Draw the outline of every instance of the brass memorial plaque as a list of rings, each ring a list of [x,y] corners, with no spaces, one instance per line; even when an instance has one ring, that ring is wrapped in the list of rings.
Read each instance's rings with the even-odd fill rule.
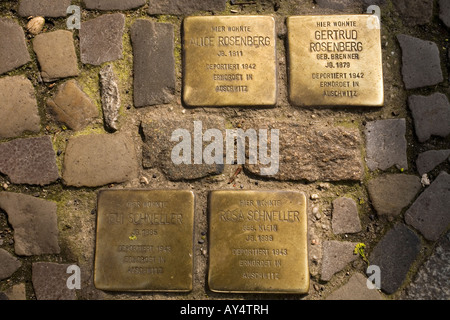
[[[252,293],[307,293],[309,289],[309,274],[307,242],[307,225],[306,198],[304,193],[285,191],[212,191],[209,199],[210,211],[210,249],[209,286],[212,291],[219,292]]]
[[[194,195],[191,191],[173,190],[160,191],[156,190],[104,190],[99,192],[94,281],[96,288],[109,291],[154,291],[187,292],[192,290],[193,273],[193,237]]]
[[[356,106],[382,106],[384,102],[381,43],[380,38],[380,23],[377,15],[338,15],[334,16],[296,16],[287,18],[288,36],[289,82],[289,93],[291,102],[296,105],[309,106],[333,106],[337,105]]]
[[[275,23],[273,18],[268,16],[198,16],[185,18],[183,25],[183,46],[184,58],[183,99],[186,105],[191,106],[271,106],[276,104],[277,89],[276,46]]]

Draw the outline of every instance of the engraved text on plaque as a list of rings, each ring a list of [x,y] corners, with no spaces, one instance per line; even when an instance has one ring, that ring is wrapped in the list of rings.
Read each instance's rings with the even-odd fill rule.
[[[291,102],[296,105],[309,106],[332,106],[336,105],[367,106],[382,106],[384,101],[382,66],[382,60],[379,18],[375,15],[337,15],[333,16],[296,16],[287,18],[288,36],[289,80],[289,93]]]
[[[194,196],[191,191],[173,190],[158,191],[152,190],[105,190],[99,192],[94,282],[97,289],[113,291],[154,291],[187,292],[192,290],[192,275]]]
[[[209,203],[210,225],[210,250],[209,285],[211,290],[217,292],[291,293],[307,293],[309,288],[309,273],[307,247],[307,228],[306,197],[302,192],[279,191],[213,191],[210,195]]]
[[[187,17],[183,24],[183,48],[184,56],[183,67],[184,71],[183,88],[183,100],[189,106],[270,106],[276,104],[277,83],[276,78],[276,47],[275,24],[273,17],[263,16],[217,16],[213,17]]]

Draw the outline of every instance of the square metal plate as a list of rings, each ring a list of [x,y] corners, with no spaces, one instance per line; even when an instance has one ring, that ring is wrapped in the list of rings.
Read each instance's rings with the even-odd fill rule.
[[[384,106],[384,95],[380,33],[380,23],[377,15],[333,15],[331,16],[295,16],[287,18],[288,38],[289,82],[289,92],[290,100],[293,104],[301,106]]]
[[[291,293],[300,294],[307,293],[309,289],[309,272],[307,242],[307,219],[305,194],[301,192],[281,191],[212,191],[209,198],[209,216],[210,230],[209,234],[210,256],[208,281],[210,289],[215,292],[256,293]]]
[[[196,16],[186,18],[183,23],[183,51],[184,55],[183,68],[183,99],[185,104],[189,106],[272,106],[276,104],[277,91],[276,44],[275,23],[273,18],[269,16]]]
[[[98,212],[94,277],[95,288],[108,291],[153,291],[186,292],[192,291],[194,195],[191,191],[177,190],[101,190],[98,196]]]

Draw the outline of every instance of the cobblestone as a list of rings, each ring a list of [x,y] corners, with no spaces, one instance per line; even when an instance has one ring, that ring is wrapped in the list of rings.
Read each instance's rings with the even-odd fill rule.
[[[20,26],[11,19],[7,18],[0,18],[0,75],[15,69],[31,61],[31,59],[26,44],[24,31]]]
[[[448,227],[450,223],[450,216],[448,208],[450,207],[450,175],[443,171],[433,182],[417,199],[405,214],[405,222],[418,230],[429,240],[437,241],[439,237]]]
[[[174,32],[172,24],[162,23],[157,23],[147,20],[140,19],[135,22],[131,28],[131,38],[133,46],[134,64],[134,103],[135,107],[141,107],[159,104],[168,104],[173,98],[175,87],[175,72],[174,49]],[[158,46],[153,45],[158,42]]]
[[[406,130],[406,123],[405,119],[390,119],[386,120],[380,120],[367,123],[365,131],[366,137],[366,164],[371,171],[378,169],[385,170],[395,165],[401,168],[407,169],[408,167],[406,150],[407,152],[407,144],[405,136]]]
[[[278,180],[335,181],[352,180],[360,180],[363,172],[362,156],[360,151],[361,139],[360,133],[355,129],[340,127],[325,126],[318,123],[306,126],[293,122],[251,121],[246,121],[243,127],[245,131],[250,128],[268,129],[268,136],[272,135],[270,130],[283,129],[279,137],[279,172],[271,176]],[[255,165],[247,164],[245,166],[252,174],[261,175],[261,168],[268,167],[260,164]],[[270,143],[267,149],[271,150],[272,146]]]
[[[59,173],[56,164],[56,157],[50,136],[44,136],[37,138],[32,138],[18,139],[8,142],[0,144],[0,172],[8,176],[12,183],[19,184],[42,185],[46,185],[56,181],[59,177]]]
[[[333,233],[337,234],[350,233],[357,233],[361,231],[361,224],[358,213],[358,209],[356,203],[353,199],[343,197],[333,200],[333,208],[332,225]]]
[[[9,300],[19,301],[20,300],[26,300],[26,288],[24,283],[20,283],[20,284],[15,285],[5,291],[5,293]]]
[[[125,16],[120,13],[101,15],[96,18],[82,23],[79,35],[80,39],[80,54],[82,63],[96,65],[100,65],[106,62],[114,61],[123,58],[123,48],[122,41],[125,22]]]
[[[357,259],[359,257],[354,254],[354,249],[357,243],[349,242],[344,242],[338,241],[332,240],[334,241],[325,241],[323,244],[323,258],[321,274],[321,280],[326,281],[331,280],[332,276],[336,273],[340,271],[344,268],[351,262]]]
[[[409,26],[421,25],[429,23],[431,19],[433,12],[433,8],[434,0],[394,0],[393,3],[398,11],[405,24]]]
[[[450,300],[450,279],[448,276],[450,273],[450,233],[446,236],[442,237],[434,252],[420,268],[416,276],[407,292],[405,298],[409,300]]]
[[[450,28],[450,2],[449,2],[445,0],[440,0],[439,3],[439,16],[442,21],[446,26]]]
[[[72,137],[68,142],[63,168],[63,172],[62,176],[65,184],[69,186],[82,187],[82,186],[91,187],[102,186],[111,183],[119,183],[129,181],[137,177],[137,162],[134,144],[130,138],[122,134],[111,135],[101,134],[94,134],[76,137]]]
[[[430,172],[432,170],[437,166],[446,160],[450,158],[450,150],[430,150],[419,154],[416,161],[417,170],[421,176],[426,173]]]
[[[29,80],[22,76],[16,76],[12,77],[0,78],[0,138],[11,138],[20,136],[23,132],[32,132],[36,133],[40,131],[40,118],[33,85]]]
[[[66,12],[71,3],[71,0],[20,0],[19,3],[20,3],[18,12],[20,16],[25,17],[33,16],[56,17],[64,17],[68,14]]]
[[[0,249],[0,280],[3,280],[8,278],[21,267],[21,263],[18,259],[14,257],[4,249]]]
[[[381,294],[376,290],[368,289],[366,282],[367,282],[367,278],[361,273],[356,273],[350,278],[349,282],[331,294],[332,295],[327,296],[326,300],[383,300]]]
[[[326,8],[337,10],[343,10],[347,9],[356,3],[357,3],[359,6],[361,1],[347,0],[335,0],[337,1],[329,0],[316,0],[317,5],[321,7]]]
[[[160,14],[169,14],[182,15],[191,14],[198,11],[221,11],[225,10],[225,6],[226,2],[225,0],[172,0],[168,1],[150,1],[148,11],[149,15]]]
[[[57,93],[53,99],[47,99],[47,105],[56,116],[57,121],[76,131],[83,129],[96,118],[100,115],[96,107],[92,101],[79,87],[79,86],[75,80],[69,80],[60,86]]]
[[[67,269],[70,265],[68,264],[61,264],[45,262],[36,262],[32,264],[32,282],[37,300],[76,300],[76,291],[68,288],[66,284],[68,276]]]
[[[431,136],[439,136],[444,138],[450,134],[450,104],[446,95],[439,93],[435,93],[429,96],[421,96],[413,95],[409,97],[408,101],[414,122],[415,132],[420,142],[424,142],[431,138]]]
[[[402,285],[411,266],[419,253],[421,246],[420,240],[416,234],[402,223],[397,223],[392,229],[388,231],[372,251],[369,257],[370,264],[373,265],[379,266],[381,270],[381,289],[388,294],[392,294]]]
[[[202,162],[202,164],[195,164],[194,154],[195,149],[191,148],[190,152],[183,150],[187,153],[188,161],[192,164],[175,164],[172,160],[172,151],[179,142],[171,142],[171,138],[174,131],[178,129],[184,129],[192,135],[192,139],[189,135],[190,147],[194,141],[195,137],[194,128],[194,120],[201,121],[203,132],[208,129],[216,129],[221,131],[225,137],[225,124],[224,119],[220,118],[209,117],[207,118],[196,118],[186,119],[182,121],[159,119],[154,119],[148,122],[143,122],[141,125],[144,142],[143,151],[143,164],[144,168],[160,168],[169,179],[174,181],[186,179],[188,180],[197,179],[211,175],[217,175],[223,172],[223,164],[218,163],[214,164],[207,164]],[[203,150],[206,143],[200,141]]]
[[[49,254],[60,254],[60,248],[58,242],[57,208],[56,203],[26,195],[8,192],[0,192],[0,208],[6,212],[8,216],[8,220],[14,230],[14,245],[16,254],[22,256],[27,256]]]
[[[87,9],[104,10],[127,10],[137,8],[144,5],[148,1],[144,0],[82,0],[85,4]]]
[[[33,39],[33,48],[37,56],[41,70],[42,79],[46,82],[51,82],[61,78],[64,78],[79,75],[78,63],[74,45],[72,32],[64,30],[60,30],[38,35]]]
[[[406,89],[412,89],[435,85],[443,81],[440,59],[439,50],[437,46],[434,42],[422,40],[408,35],[399,34],[397,38],[401,47],[402,53],[402,71],[403,79]]]
[[[107,130],[114,132],[118,130],[118,120],[121,103],[120,92],[116,74],[114,72],[112,65],[106,65],[100,72],[101,91],[102,103],[102,107],[104,118],[105,126]]]

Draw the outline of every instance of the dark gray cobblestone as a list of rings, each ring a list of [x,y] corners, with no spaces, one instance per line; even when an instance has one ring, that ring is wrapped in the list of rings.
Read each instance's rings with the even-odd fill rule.
[[[439,136],[444,138],[450,134],[450,104],[446,95],[439,93],[435,93],[429,96],[421,96],[413,95],[408,98],[409,109],[411,110],[415,128],[415,132],[420,142],[425,142],[433,136]]]
[[[26,256],[50,254],[60,254],[60,249],[58,241],[57,208],[56,203],[26,195],[8,192],[0,192],[0,208],[7,213],[9,222],[15,231],[14,236],[14,245],[15,253],[20,256]]]
[[[443,77],[438,47],[434,42],[421,39],[407,35],[402,34],[397,36],[402,52],[402,71],[403,79],[406,89],[412,89],[435,85],[443,81]]]
[[[76,291],[68,289],[66,285],[67,277],[67,268],[71,265],[67,264],[62,264],[41,262],[37,262],[32,264],[32,281],[37,300],[76,300]]]
[[[416,162],[417,169],[419,174],[422,175],[427,173],[446,160],[450,158],[450,150],[429,150],[418,155]]]
[[[373,265],[379,266],[381,270],[381,289],[388,294],[392,294],[402,285],[411,266],[419,253],[421,246],[421,242],[416,233],[411,230],[402,223],[397,223],[392,229],[387,232],[371,253],[369,257],[369,261]]]
[[[448,276],[450,273],[450,233],[445,236],[443,236],[436,247],[434,252],[420,268],[411,285],[407,291],[405,298],[412,300],[450,300],[450,279]]]
[[[450,223],[450,175],[443,171],[433,182],[418,198],[405,214],[405,221],[422,233],[424,237],[430,240],[436,241],[447,228]]]
[[[125,20],[125,16],[120,13],[103,15],[91,20],[82,23],[80,31],[80,54],[81,62],[86,64],[99,65],[103,63],[117,60],[123,58],[123,46],[122,42]]]
[[[385,170],[395,166],[406,169],[408,168],[407,157],[407,143],[405,135],[406,133],[406,123],[405,119],[390,119],[386,120],[380,120],[367,123],[365,130],[366,142],[366,163],[370,171],[378,169]]]
[[[134,64],[134,103],[135,107],[141,107],[169,103],[173,98],[175,87],[174,35],[173,26],[167,23],[156,23],[148,20],[140,19],[135,22],[131,29],[131,38],[133,46]],[[158,42],[157,46],[153,45]]]
[[[83,0],[84,4],[85,4],[87,9],[106,10],[127,10],[136,8],[141,6],[145,4],[148,0]]]

